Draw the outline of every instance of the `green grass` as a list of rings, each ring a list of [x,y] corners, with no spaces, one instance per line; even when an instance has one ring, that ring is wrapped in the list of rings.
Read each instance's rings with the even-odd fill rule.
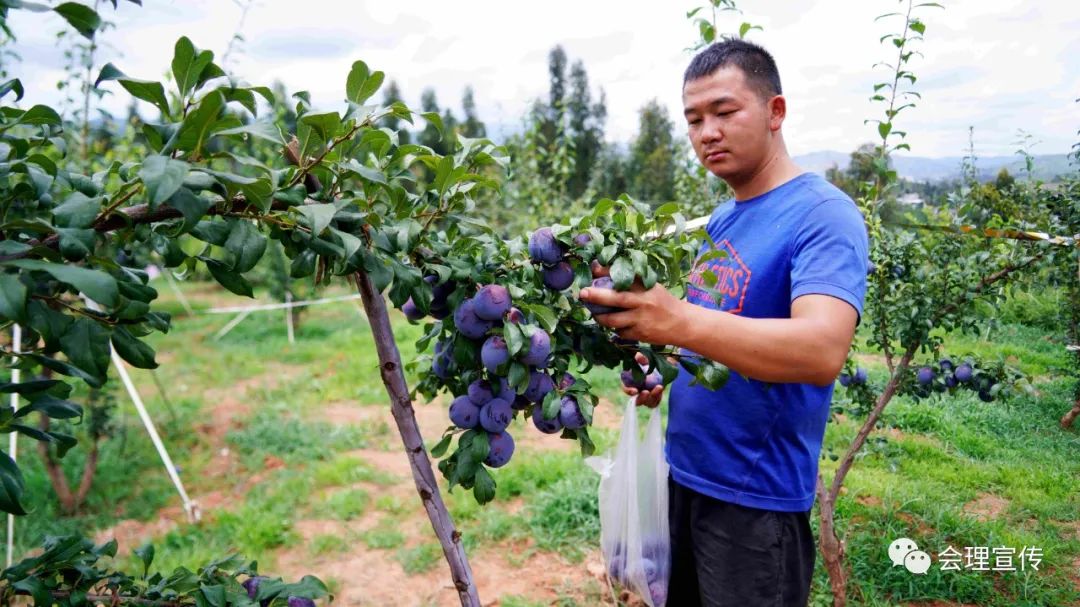
[[[411,547],[398,549],[395,557],[406,573],[412,575],[426,572],[434,568],[442,557],[442,550],[438,543],[428,542]]]
[[[375,549],[391,549],[399,547],[404,543],[404,536],[398,529],[395,522],[389,519],[384,519],[379,525],[365,532],[360,535],[361,540],[370,548]]]
[[[319,556],[328,554],[341,553],[347,552],[353,545],[345,538],[339,535],[329,534],[315,536],[312,540],[309,551],[312,556]]]
[[[344,521],[352,520],[360,516],[367,508],[370,502],[370,498],[367,492],[361,489],[350,489],[331,493],[320,500],[314,508],[315,516],[325,516]]]

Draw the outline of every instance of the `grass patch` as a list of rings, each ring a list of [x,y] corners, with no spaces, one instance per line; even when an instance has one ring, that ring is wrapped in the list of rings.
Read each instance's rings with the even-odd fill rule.
[[[362,489],[348,489],[348,490],[332,492],[328,497],[321,500],[315,508],[315,513],[319,516],[325,516],[343,521],[352,520],[360,516],[367,508],[370,502],[370,498],[367,492]]]
[[[343,553],[352,548],[352,544],[345,538],[339,535],[329,534],[315,536],[311,541],[309,551],[312,556],[317,556],[334,553]]]
[[[360,535],[361,540],[371,549],[391,549],[399,547],[404,543],[404,535],[397,529],[396,524],[389,519],[384,519],[379,525],[365,532]]]
[[[426,572],[434,568],[442,557],[442,551],[439,543],[424,543],[413,547],[398,549],[395,557],[407,574],[412,575]]]

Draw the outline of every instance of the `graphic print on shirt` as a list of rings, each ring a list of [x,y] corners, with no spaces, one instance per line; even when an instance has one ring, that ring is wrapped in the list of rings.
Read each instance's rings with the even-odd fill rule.
[[[696,263],[688,282],[688,301],[735,314],[739,314],[743,309],[752,273],[728,239],[724,239],[716,244],[716,249],[727,253],[726,257],[710,259],[700,264]],[[709,288],[704,276],[707,273],[714,273],[717,279],[711,291],[705,290]]]

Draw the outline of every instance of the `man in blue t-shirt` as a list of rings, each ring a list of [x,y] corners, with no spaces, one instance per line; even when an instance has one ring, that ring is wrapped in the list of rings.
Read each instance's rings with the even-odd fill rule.
[[[741,40],[724,40],[705,49],[692,60],[684,75],[683,99],[689,137],[701,164],[730,185],[735,198],[716,207],[706,228],[712,240],[703,245],[702,254],[714,245],[727,255],[695,265],[684,302],[659,285],[646,291],[640,284],[627,293],[583,288],[580,299],[627,310],[598,316],[597,321],[616,330],[622,338],[675,346],[728,366],[731,379],[717,392],[690,383],[692,376],[683,369],[672,386],[667,436],[672,564],[668,605],[680,607],[696,605],[752,607],[806,605],[816,552],[808,516],[814,500],[817,468],[834,382],[845,361],[861,311],[866,288],[868,245],[864,219],[850,198],[816,174],[803,172],[788,156],[781,130],[787,109],[774,59],[762,47]],[[657,406],[663,387],[638,395],[638,404]],[[703,288],[706,271],[718,277],[714,287]]]

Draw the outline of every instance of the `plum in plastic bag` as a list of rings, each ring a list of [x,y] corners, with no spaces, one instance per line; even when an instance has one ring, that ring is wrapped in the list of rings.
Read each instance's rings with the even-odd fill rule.
[[[670,575],[670,541],[668,519],[668,468],[663,451],[663,433],[659,410],[652,409],[643,436],[639,437],[637,406],[631,396],[625,409],[619,441],[613,452],[585,459],[587,464],[600,474],[599,505],[601,528],[601,546],[610,579],[635,592],[651,607],[665,606]]]

